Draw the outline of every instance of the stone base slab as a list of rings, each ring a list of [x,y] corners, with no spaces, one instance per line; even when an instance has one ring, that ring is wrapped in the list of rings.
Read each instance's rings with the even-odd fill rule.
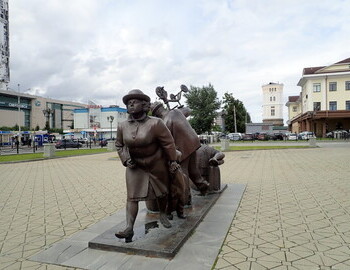
[[[174,257],[177,252],[189,237],[219,197],[226,188],[225,184],[219,192],[212,193],[205,196],[194,195],[192,198],[192,206],[185,209],[186,219],[179,219],[174,211],[174,217],[171,221],[172,227],[167,229],[162,226],[159,221],[159,213],[150,213],[145,210],[137,215],[138,225],[134,227],[134,233],[133,242],[126,244],[124,239],[118,239],[114,234],[119,231],[123,231],[125,227],[125,221],[118,224],[89,242],[89,248],[111,251],[124,252],[130,254],[143,255],[153,257],[159,257],[170,258]]]
[[[119,224],[125,220],[125,208],[82,231],[76,233],[71,236],[56,243],[31,257],[30,260],[38,262],[82,269],[100,270],[119,269],[124,270],[128,269],[149,270],[153,269],[166,270],[183,269],[200,270],[210,270],[215,262],[240,203],[246,187],[246,184],[230,184],[225,191],[221,195],[198,226],[173,258],[157,258],[130,254],[122,252],[113,252],[89,248],[87,244],[97,237]],[[145,205],[141,203],[139,215],[147,212]]]

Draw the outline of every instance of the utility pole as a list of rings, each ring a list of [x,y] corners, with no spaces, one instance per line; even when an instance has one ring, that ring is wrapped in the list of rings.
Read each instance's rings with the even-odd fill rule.
[[[234,118],[234,127],[235,133],[237,133],[237,129],[236,118],[236,114],[235,105],[233,106]]]

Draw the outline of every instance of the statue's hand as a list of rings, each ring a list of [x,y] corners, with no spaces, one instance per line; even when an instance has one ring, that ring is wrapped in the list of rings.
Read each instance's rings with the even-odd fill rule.
[[[209,161],[209,165],[214,166],[218,166],[218,160],[215,158],[211,158]]]
[[[128,159],[126,162],[126,166],[131,169],[135,168],[136,166],[136,165],[132,159]]]
[[[175,173],[177,169],[178,170],[180,167],[180,165],[175,161],[171,161],[170,164],[169,169],[170,173]]]

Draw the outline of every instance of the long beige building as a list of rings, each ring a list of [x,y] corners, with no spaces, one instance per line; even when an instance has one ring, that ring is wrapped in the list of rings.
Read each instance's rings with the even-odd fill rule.
[[[5,90],[0,90],[0,126],[12,127],[16,125],[29,128],[32,130],[38,128],[43,130],[48,120],[49,124],[49,128],[53,128],[70,129],[74,124],[74,109],[86,108],[87,104],[80,103],[47,98],[13,91]]]
[[[301,91],[300,96],[290,96],[286,105],[288,108],[289,118],[288,123],[289,129],[293,132],[312,131],[319,137],[325,137],[327,132],[337,130],[350,130],[350,57],[341,61],[328,66],[310,67],[303,69],[302,76],[297,85],[301,87]]]

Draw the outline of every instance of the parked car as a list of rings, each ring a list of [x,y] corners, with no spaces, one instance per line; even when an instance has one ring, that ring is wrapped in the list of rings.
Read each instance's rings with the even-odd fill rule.
[[[243,141],[253,141],[254,139],[254,135],[251,133],[247,133],[243,135],[242,138]]]
[[[100,140],[99,145],[102,146],[106,146],[108,143],[108,141],[113,140],[115,139],[109,139],[111,138],[107,139],[104,139]]]
[[[287,136],[287,140],[297,140],[298,138],[296,133],[289,133]]]
[[[265,141],[269,140],[269,135],[266,133],[259,133],[257,137],[258,140]]]
[[[329,138],[341,139],[345,139],[349,138],[349,136],[350,132],[349,132],[345,130],[337,130],[333,131],[326,133],[326,137]]]
[[[316,138],[315,134],[312,132],[305,131],[298,134],[298,140],[309,140],[311,138]]]
[[[281,133],[275,133],[272,135],[272,139],[275,140],[284,140],[284,135]]]
[[[219,137],[219,140],[225,139],[229,139],[228,135],[227,135],[223,133],[223,135],[222,133]]]
[[[72,140],[58,140],[55,145],[56,150],[57,149],[68,148],[78,148],[82,147],[82,144],[80,142]]]
[[[258,140],[258,137],[260,133],[258,132],[254,133],[253,134],[253,138],[254,140]]]
[[[229,139],[233,141],[235,141],[242,140],[242,134],[240,133],[229,133],[228,136]]]
[[[89,142],[88,138],[79,138],[78,141],[83,144],[85,144]]]

